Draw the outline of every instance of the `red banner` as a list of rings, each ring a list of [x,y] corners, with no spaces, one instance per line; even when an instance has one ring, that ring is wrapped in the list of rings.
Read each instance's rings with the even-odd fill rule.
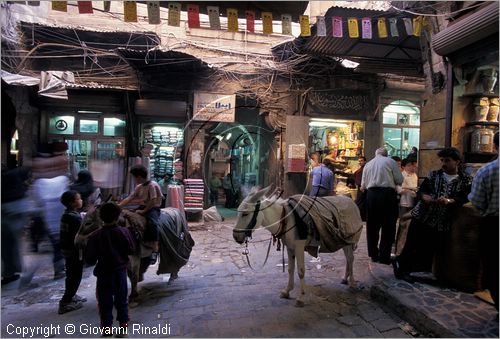
[[[247,31],[250,32],[254,33],[255,31],[255,11],[246,10]]]
[[[92,1],[78,1],[78,6],[79,14],[93,14]]]
[[[198,28],[200,27],[199,10],[199,6],[195,4],[189,4],[187,5],[188,13],[188,24],[189,28]]]

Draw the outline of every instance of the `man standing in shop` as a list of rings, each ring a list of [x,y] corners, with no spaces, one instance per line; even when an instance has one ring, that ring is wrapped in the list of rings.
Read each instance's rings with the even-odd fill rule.
[[[210,202],[212,206],[216,206],[216,205],[218,201],[218,191],[222,184],[218,176],[214,173],[211,178],[209,182],[210,194]]]
[[[373,262],[378,262],[389,265],[392,245],[395,239],[396,225],[398,214],[398,204],[396,190],[396,185],[401,185],[403,181],[403,177],[400,169],[395,161],[388,157],[387,149],[383,148],[376,149],[375,157],[365,165],[362,176],[361,190],[367,190],[366,207],[367,224],[366,226],[367,236],[368,254]]]
[[[499,304],[498,298],[499,284],[499,162],[498,157],[496,159],[482,167],[477,173],[473,179],[471,191],[468,198],[475,208],[479,210],[483,218],[480,227],[479,241],[482,265],[484,287],[489,290],[497,311]],[[498,153],[499,137],[498,131],[494,136],[494,144]]]
[[[319,159],[319,154],[315,153],[311,157],[313,164],[316,164],[311,173],[312,187],[309,196],[312,197],[319,197],[333,195],[334,193],[334,174],[326,165],[329,161],[325,158],[322,164]]]

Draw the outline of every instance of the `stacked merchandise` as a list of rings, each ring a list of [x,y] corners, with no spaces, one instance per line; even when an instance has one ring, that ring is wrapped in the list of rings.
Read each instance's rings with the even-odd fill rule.
[[[180,160],[183,148],[183,131],[179,128],[156,126],[158,127],[144,128],[143,134],[144,136],[143,144],[152,144],[154,148],[151,153],[150,166],[151,172],[155,178],[160,179],[164,177],[167,174],[173,175],[175,180],[179,181],[183,179],[182,169],[184,164]]]
[[[202,179],[184,179],[185,189],[185,202],[184,206],[186,211],[191,212],[199,212],[203,211],[204,186],[204,183]]]

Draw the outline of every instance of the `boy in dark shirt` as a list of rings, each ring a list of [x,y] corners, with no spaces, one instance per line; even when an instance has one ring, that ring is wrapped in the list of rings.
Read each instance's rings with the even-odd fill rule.
[[[97,277],[96,292],[103,336],[111,336],[113,333],[112,329],[113,319],[113,305],[115,305],[117,312],[117,319],[120,325],[119,333],[116,336],[122,337],[127,336],[127,324],[129,320],[128,309],[127,266],[129,260],[128,255],[133,253],[135,248],[133,237],[127,228],[118,226],[116,223],[121,213],[121,209],[116,203],[104,203],[99,212],[104,226],[89,237],[86,249],[86,262],[92,265],[96,264],[93,274]]]
[[[59,303],[58,313],[63,314],[81,308],[86,299],[81,297],[76,294],[82,278],[83,268],[83,261],[79,255],[79,251],[74,242],[77,233],[80,227],[82,220],[81,215],[77,212],[82,206],[82,200],[80,194],[76,191],[70,190],[63,193],[60,200],[62,204],[67,208],[61,218],[60,225],[60,241],[61,251],[65,260],[66,275],[65,284],[65,292]]]

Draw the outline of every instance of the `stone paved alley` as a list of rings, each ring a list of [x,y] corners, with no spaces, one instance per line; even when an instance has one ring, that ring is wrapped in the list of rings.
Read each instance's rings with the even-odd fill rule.
[[[393,285],[385,288],[396,290],[402,285],[391,279],[389,266],[370,263],[366,253],[365,231],[355,254],[355,277],[358,282],[358,289],[351,289],[340,283],[343,275],[345,260],[342,251],[332,254],[322,254],[319,261],[315,262],[306,254],[306,273],[307,295],[305,308],[294,307],[294,300],[279,299],[279,292],[286,284],[288,274],[282,272],[281,253],[272,248],[267,265],[261,268],[268,245],[269,233],[263,230],[256,233],[249,249],[252,264],[256,271],[251,271],[242,255],[242,248],[232,240],[232,221],[216,224],[190,224],[192,236],[196,242],[190,261],[180,272],[179,279],[168,285],[168,275],[156,276],[154,266],[149,268],[144,282],[139,284],[141,297],[140,304],[130,310],[131,321],[129,326],[140,325],[142,330],[168,329],[169,333],[158,334],[130,333],[130,337],[367,337],[402,337],[440,335],[439,328],[432,333],[419,333],[407,323],[399,318],[387,307],[382,308],[372,300],[377,275],[384,274]],[[92,268],[86,268],[79,294],[88,298],[83,308],[63,315],[57,315],[57,304],[63,292],[64,280],[51,280],[51,269],[39,269],[29,288],[18,290],[18,282],[2,287],[2,337],[21,337],[10,333],[18,326],[47,327],[60,325],[59,330],[52,330],[51,337],[99,337],[97,330],[99,323],[94,291],[95,279],[92,275]],[[498,331],[498,319],[478,332],[480,336],[494,336]],[[481,310],[486,318],[495,316],[490,305],[483,303],[488,311]],[[67,324],[75,324],[75,334],[69,336],[65,331]],[[400,306],[382,298],[379,293],[377,298],[384,304]],[[464,333],[441,332],[457,336],[468,336]],[[34,254],[26,258],[32,263],[36,263]],[[49,267],[50,252],[44,254]]]

